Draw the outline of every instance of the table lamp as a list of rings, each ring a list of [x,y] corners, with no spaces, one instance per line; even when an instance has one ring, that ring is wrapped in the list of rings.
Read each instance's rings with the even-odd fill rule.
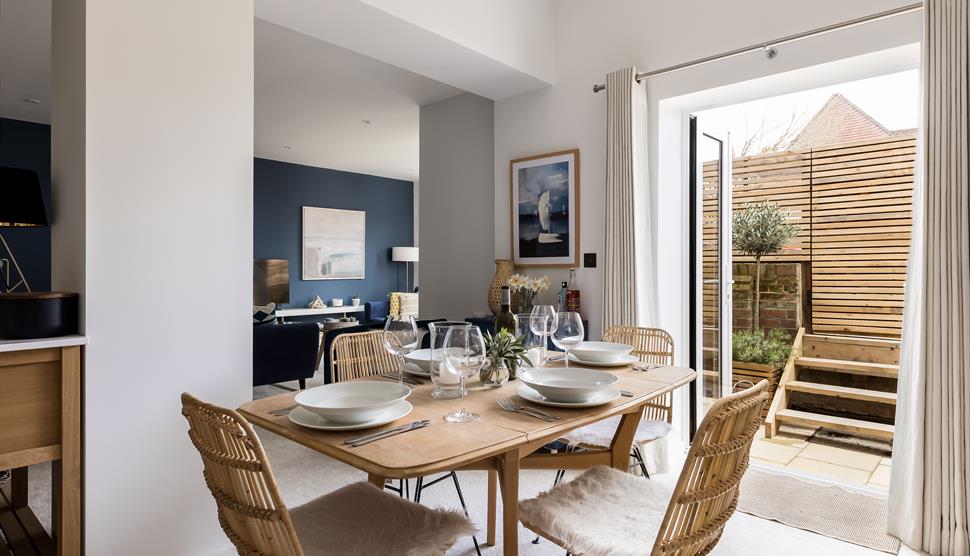
[[[393,262],[404,262],[406,267],[406,290],[410,292],[410,280],[409,263],[415,263],[419,261],[419,248],[415,247],[392,247],[391,258]]]
[[[11,227],[42,227],[48,225],[40,183],[36,173],[28,170],[6,167],[0,167],[0,228]],[[6,239],[0,233],[0,240],[10,260],[0,258],[3,263],[1,271],[3,292],[9,292],[23,285],[28,293],[31,289]],[[11,286],[10,280],[10,267],[11,263],[19,276],[19,281]]]

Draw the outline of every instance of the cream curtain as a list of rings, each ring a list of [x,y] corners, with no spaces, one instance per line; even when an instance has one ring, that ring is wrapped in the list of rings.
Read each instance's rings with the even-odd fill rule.
[[[603,331],[614,325],[639,325],[655,323],[656,298],[650,219],[650,192],[647,159],[647,102],[645,85],[636,82],[636,69],[631,67],[612,72],[607,77],[607,129],[605,223],[604,292]]]
[[[924,1],[923,74],[923,120],[919,177],[914,198],[913,235],[907,280],[896,425],[889,504],[889,531],[909,546],[932,555],[970,555],[970,536],[968,532],[970,452],[970,127],[968,53],[970,45],[970,0],[928,0]]]

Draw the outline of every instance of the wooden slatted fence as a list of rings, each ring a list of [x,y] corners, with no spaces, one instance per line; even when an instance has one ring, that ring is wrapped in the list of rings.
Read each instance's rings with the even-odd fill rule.
[[[915,135],[907,134],[887,138],[736,158],[733,162],[732,190],[734,210],[742,210],[747,203],[768,200],[789,211],[791,221],[802,226],[801,232],[779,255],[765,258],[766,262],[811,262],[811,327],[813,332],[891,337],[899,337],[902,323],[903,293],[912,222],[912,198],[916,145]],[[706,162],[704,166],[703,270],[705,279],[716,278],[717,162]],[[705,321],[717,316],[707,307],[716,307],[716,289],[704,288]],[[746,262],[752,259],[735,254],[735,262]]]

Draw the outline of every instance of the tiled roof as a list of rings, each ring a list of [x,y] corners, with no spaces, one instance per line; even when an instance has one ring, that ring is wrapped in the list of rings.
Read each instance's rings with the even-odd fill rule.
[[[863,111],[840,94],[835,93],[804,127],[792,141],[788,148],[795,149],[823,145],[886,137],[892,136],[893,132],[888,130]]]

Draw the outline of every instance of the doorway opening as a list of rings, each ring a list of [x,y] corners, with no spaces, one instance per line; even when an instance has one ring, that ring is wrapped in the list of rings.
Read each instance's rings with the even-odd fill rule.
[[[904,297],[903,288],[909,247],[918,114],[918,79],[916,70],[910,70],[691,113],[689,122],[692,259],[692,351],[699,378],[695,402],[699,418],[716,399],[761,379],[768,380],[772,401],[750,455],[754,464],[882,492],[888,490]]]

